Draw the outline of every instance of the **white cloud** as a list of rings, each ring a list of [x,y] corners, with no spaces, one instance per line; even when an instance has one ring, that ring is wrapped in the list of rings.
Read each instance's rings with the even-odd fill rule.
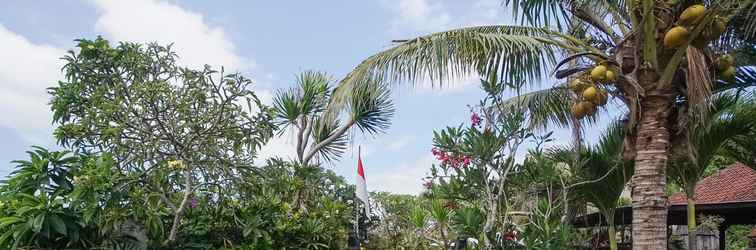
[[[501,0],[477,0],[473,5],[473,9],[471,13],[466,21],[466,26],[474,26],[483,25],[500,24],[506,20],[504,11],[505,9],[503,5]]]
[[[505,9],[500,0],[482,0],[461,2],[437,0],[401,0],[397,1],[383,1],[384,5],[395,14],[390,32],[402,34],[419,32],[423,33],[436,32],[459,27],[500,24],[507,20],[504,11]]]
[[[389,143],[388,144],[386,147],[387,149],[395,151],[400,150],[404,148],[408,145],[408,140],[403,138],[401,139],[395,140]]]
[[[403,163],[393,166],[382,166],[373,168],[369,166],[365,168],[368,189],[374,191],[384,191],[399,194],[411,194],[416,195],[421,193],[424,189],[422,179],[428,175],[431,165],[436,162],[432,155],[428,154],[422,157],[413,162]],[[370,169],[376,169],[381,170],[374,172]]]
[[[248,69],[253,66],[252,60],[236,55],[234,44],[221,27],[212,26],[207,23],[202,14],[192,12],[170,2],[151,0],[131,0],[127,1],[111,0],[95,0],[94,3],[100,13],[96,23],[96,29],[112,40],[119,41],[146,42],[157,42],[163,45],[175,43],[173,47],[180,57],[179,63],[195,68],[208,64],[216,68],[223,66],[228,70],[235,71],[240,71]]]
[[[0,60],[0,115],[0,126],[9,128],[21,134],[21,137],[34,144],[46,144],[50,141],[52,128],[51,123],[51,116],[48,105],[49,99],[46,88],[55,85],[62,75],[60,70],[64,62],[58,58],[64,55],[65,50],[42,44],[34,44],[24,37],[9,30],[0,24],[0,53],[6,60]]]
[[[394,23],[392,28],[398,30],[409,28],[415,31],[425,32],[442,30],[449,27],[451,19],[444,4],[436,0],[401,0],[397,2],[393,1],[387,2],[386,3],[398,16]]]
[[[251,60],[237,54],[233,43],[221,27],[209,25],[201,14],[189,11],[171,2],[151,0],[112,1],[104,0],[95,0],[91,2],[98,8],[98,17],[94,28],[112,42],[124,41],[141,42],[157,42],[163,44],[175,43],[174,50],[179,54],[179,63],[192,67],[200,67],[207,63],[217,68],[223,66],[229,71],[241,71],[250,69],[253,65]],[[0,60],[0,115],[0,126],[9,128],[20,134],[23,139],[35,144],[49,143],[52,129],[50,112],[48,107],[49,97],[45,89],[55,85],[57,81],[62,79],[61,68],[64,62],[59,58],[65,54],[65,50],[48,44],[35,44],[20,34],[15,33],[0,25],[0,55],[14,60]],[[273,93],[266,89],[255,89],[263,102],[270,103]]]
[[[267,159],[274,157],[279,157],[285,160],[292,160],[297,158],[295,149],[296,147],[295,135],[290,131],[286,131],[281,136],[277,136],[273,138],[265,145],[261,149],[258,154],[258,157],[256,161],[257,164],[262,164]]]
[[[427,78],[416,85],[413,90],[419,94],[431,94],[441,96],[456,94],[468,89],[471,87],[478,86],[480,82],[480,78],[478,74],[473,74],[466,76],[459,79],[445,80],[443,83],[437,80],[435,82]]]

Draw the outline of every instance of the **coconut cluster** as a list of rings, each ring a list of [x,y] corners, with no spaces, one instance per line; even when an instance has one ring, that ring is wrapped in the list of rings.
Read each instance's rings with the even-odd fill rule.
[[[734,65],[734,57],[726,54],[716,59],[715,64],[718,73],[721,79],[727,81],[735,81],[736,69]]]
[[[678,18],[676,25],[666,32],[664,39],[664,47],[670,49],[683,47],[690,38],[691,34],[690,31],[704,19],[707,10],[704,5],[696,4],[685,9]],[[706,48],[709,43],[719,38],[726,30],[728,20],[720,16],[714,16],[714,20],[708,24],[705,28],[691,43],[692,46],[702,49]],[[731,81],[735,79],[735,70],[733,56],[725,55],[716,60],[717,71],[721,79],[727,81]]]
[[[617,79],[617,71],[611,68],[604,63],[600,63],[592,68],[590,72],[570,81],[569,88],[580,97],[580,101],[572,105],[571,110],[572,115],[578,119],[581,119],[588,115],[594,114],[599,106],[603,106],[607,103],[608,97],[608,93],[602,85],[603,84],[609,84],[615,82]]]

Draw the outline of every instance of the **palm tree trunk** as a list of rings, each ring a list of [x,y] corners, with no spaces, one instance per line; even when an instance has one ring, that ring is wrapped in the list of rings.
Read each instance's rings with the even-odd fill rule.
[[[666,249],[667,243],[666,239],[667,227],[667,198],[665,193],[667,160],[670,134],[668,124],[672,99],[665,97],[665,93],[658,91],[649,91],[646,96],[641,102],[641,110],[640,121],[635,141],[635,149],[637,153],[635,160],[635,172],[633,178],[632,203],[633,211],[632,229],[633,233],[633,250],[661,250]]]
[[[695,210],[695,199],[692,197],[687,197],[687,218],[688,240],[688,250],[697,250],[697,230]]]
[[[610,247],[610,250],[618,250],[616,235],[615,226],[613,222],[610,222],[608,226],[608,235]]]
[[[618,250],[618,247],[616,237],[616,231],[614,221],[614,209],[613,207],[611,212],[605,211],[604,213],[604,217],[607,222],[608,228],[608,235],[610,250]]]

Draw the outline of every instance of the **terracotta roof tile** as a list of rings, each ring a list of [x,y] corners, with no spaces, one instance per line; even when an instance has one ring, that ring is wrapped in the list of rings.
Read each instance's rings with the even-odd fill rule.
[[[712,175],[705,178],[698,183],[695,190],[696,204],[727,203],[733,202],[756,201],[756,171],[740,163],[736,163]],[[669,200],[671,204],[686,204],[685,193],[679,192],[672,195]]]

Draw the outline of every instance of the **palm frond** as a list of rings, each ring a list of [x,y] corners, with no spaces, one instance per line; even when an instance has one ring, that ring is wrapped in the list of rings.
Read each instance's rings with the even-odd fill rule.
[[[740,89],[752,87],[756,87],[756,67],[752,66],[748,66],[744,67],[737,67],[736,79],[733,83],[720,80],[714,83],[713,88],[713,93],[719,93],[724,92],[735,89]]]
[[[671,160],[668,168],[670,177],[685,188],[686,192],[692,194],[695,184],[703,177],[706,168],[715,155],[729,155],[736,159],[753,162],[754,149],[749,144],[755,143],[756,139],[746,139],[756,137],[756,108],[750,95],[740,96],[730,93],[722,93],[713,96],[710,108],[706,116],[701,117],[702,121],[689,129],[688,140],[692,148],[692,152],[674,155],[675,159]]]
[[[273,109],[277,125],[280,125],[282,129],[281,129],[279,133],[283,132],[290,126],[295,123],[300,116],[301,112],[297,95],[295,89],[290,89],[288,90],[278,91],[273,100]]]
[[[609,124],[593,150],[599,152],[603,155],[612,157],[621,155],[623,151],[623,145],[625,136],[627,129],[626,125],[623,121],[619,120],[615,120]]]
[[[322,112],[326,105],[331,91],[329,85],[331,81],[331,77],[324,72],[310,71],[305,71],[297,76],[297,80],[300,102],[301,113],[307,115]]]
[[[320,158],[326,161],[331,162],[340,158],[346,150],[349,140],[348,133],[342,133],[332,141],[319,148],[317,154]],[[339,132],[339,121],[337,120],[329,122],[318,117],[314,122],[312,129],[313,129],[312,135],[313,139],[312,145],[317,145]]]
[[[708,144],[700,154],[708,153],[712,155],[719,154],[731,157],[755,169],[756,169],[756,102],[754,102],[753,95],[749,95],[744,98],[742,96],[739,100],[746,99],[737,104],[733,112],[723,115],[722,120],[712,126],[706,137],[702,138],[701,144]],[[719,144],[718,148],[713,147],[714,144]],[[713,156],[708,156],[707,162]]]
[[[572,115],[570,109],[572,104],[569,89],[562,85],[559,85],[551,88],[535,91],[510,98],[501,103],[505,111],[511,108],[520,107],[521,111],[527,114],[529,118],[529,127],[542,129],[552,125],[556,125],[562,127],[568,127],[572,122]]]
[[[625,134],[625,125],[619,121],[615,121],[610,125],[602,136],[599,142],[595,146],[586,148],[580,151],[580,156],[581,160],[576,167],[576,175],[577,183],[572,187],[576,195],[584,200],[592,203],[601,210],[602,213],[607,216],[613,216],[613,212],[617,204],[625,185],[630,179],[632,175],[634,164],[631,162],[625,162],[621,156],[623,144],[622,144]],[[573,162],[575,155],[570,149],[557,149],[549,152],[550,157],[560,162]]]
[[[753,136],[756,129],[756,113],[752,110],[739,110],[734,112],[723,115],[715,121],[704,131],[700,131],[696,141],[698,164],[703,168],[708,165],[711,158],[720,150],[721,146],[731,139],[741,136]]]
[[[367,132],[373,134],[386,131],[389,127],[391,118],[395,110],[391,100],[390,91],[387,86],[372,82],[373,83],[363,84],[356,87],[352,96],[349,106],[351,113],[351,118],[362,132]]]
[[[556,27],[558,30],[563,31],[579,26],[590,26],[599,31],[593,33],[614,36],[614,28],[620,26],[624,27],[629,22],[628,17],[625,0],[603,0],[599,1],[593,0],[506,0],[505,5],[511,5],[515,19],[528,24],[538,27],[547,26]],[[618,24],[614,26],[607,23]]]
[[[716,3],[721,6],[719,15],[725,17],[729,20],[726,31],[713,43],[716,51],[731,51],[736,50],[742,47],[752,47],[756,39],[756,11],[756,2],[750,0],[746,1],[736,0],[721,0]]]
[[[404,81],[415,83],[429,78],[432,84],[441,86],[453,79],[460,79],[475,73],[486,75],[501,75],[500,79],[509,82],[538,82],[550,66],[554,64],[557,48],[562,45],[556,37],[561,34],[542,28],[515,26],[483,26],[479,27],[469,27],[436,33],[412,39],[369,57],[361,63],[340,82],[332,102],[336,106],[343,105],[358,85],[373,82],[384,84],[394,84]]]

